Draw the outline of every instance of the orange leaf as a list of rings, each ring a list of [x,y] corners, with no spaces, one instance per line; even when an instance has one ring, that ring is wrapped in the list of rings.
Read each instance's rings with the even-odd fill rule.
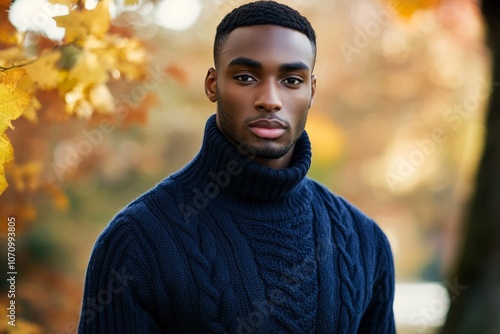
[[[429,9],[438,6],[441,0],[410,0],[412,1],[406,0],[385,0],[392,11],[393,11],[403,18],[409,19],[416,11]]]
[[[173,64],[170,65],[164,69],[164,73],[170,76],[176,80],[182,85],[186,85],[188,81],[188,77],[185,70],[178,66]]]
[[[121,126],[126,129],[131,125],[135,123],[143,125],[146,125],[148,118],[148,111],[155,106],[159,104],[159,101],[157,95],[153,93],[149,93],[141,102],[136,108],[132,108],[124,107],[123,117],[123,121]]]
[[[10,1],[6,0],[0,0],[0,47],[2,44],[7,45],[12,45],[17,44],[18,40],[16,28],[13,26],[8,18],[8,10],[10,6]]]
[[[69,200],[68,198],[60,188],[52,184],[46,184],[45,186],[45,190],[51,195],[54,203],[57,208],[61,210],[66,210],[69,206]]]

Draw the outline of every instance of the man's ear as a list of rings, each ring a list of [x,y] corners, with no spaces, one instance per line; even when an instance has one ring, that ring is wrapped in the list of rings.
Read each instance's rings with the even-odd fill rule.
[[[205,92],[207,96],[211,102],[216,102],[217,100],[217,73],[216,69],[212,67],[208,69],[207,75],[205,79]]]
[[[316,92],[316,75],[312,75],[311,78],[311,98],[310,102],[309,107],[311,107],[314,101]]]

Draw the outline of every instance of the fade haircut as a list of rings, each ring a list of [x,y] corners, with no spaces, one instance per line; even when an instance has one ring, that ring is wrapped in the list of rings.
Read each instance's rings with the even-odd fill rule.
[[[220,54],[226,40],[231,32],[237,28],[241,27],[259,25],[274,25],[292,29],[300,32],[307,36],[311,43],[315,60],[316,56],[316,34],[309,21],[297,11],[286,5],[272,1],[256,1],[241,6],[235,9],[225,16],[218,26],[216,32],[213,54],[216,68],[218,67]]]

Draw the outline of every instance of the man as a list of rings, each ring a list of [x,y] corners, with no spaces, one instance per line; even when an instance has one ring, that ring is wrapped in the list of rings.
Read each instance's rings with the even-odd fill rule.
[[[269,1],[260,1],[241,6],[226,16],[218,26],[214,46],[215,67],[208,70],[204,89],[210,101],[217,103],[217,113],[208,119],[201,151],[185,168],[167,178],[132,203],[114,218],[97,241],[88,267],[79,333],[395,333],[393,315],[394,274],[391,251],[386,238],[376,224],[347,202],[306,177],[311,161],[310,143],[304,129],[308,112],[316,92],[316,77],[312,74],[316,55],[315,33],[306,18],[287,6]]]

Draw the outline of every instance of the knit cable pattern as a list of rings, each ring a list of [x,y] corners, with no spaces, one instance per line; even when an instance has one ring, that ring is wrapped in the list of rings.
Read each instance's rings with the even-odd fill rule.
[[[318,295],[318,287],[317,264],[315,258],[314,238],[312,224],[310,216],[304,216],[288,222],[260,222],[244,220],[239,223],[240,230],[246,236],[253,251],[259,269],[259,273],[266,287],[266,294],[269,300],[273,298],[269,296],[279,291],[283,297],[281,302],[273,303],[270,314],[272,333],[314,333],[316,326]]]
[[[344,314],[346,316],[345,323],[347,324],[351,323],[357,316],[353,302],[359,301],[360,290],[360,286],[353,283],[357,278],[359,265],[356,264],[351,255],[357,243],[351,230],[346,229],[342,224],[337,224],[333,229],[338,248],[335,249],[338,251],[338,271],[340,275],[341,284],[340,289],[340,297],[342,301],[342,305],[346,312],[341,313],[341,322]]]
[[[225,333],[230,325],[228,322],[235,317],[235,311],[229,306],[234,305],[234,292],[230,286],[229,275],[226,267],[218,260],[213,236],[210,230],[198,219],[190,223],[175,219],[171,222],[176,224],[176,228],[172,229],[180,239],[182,247],[186,254],[195,280],[200,292],[198,300],[202,320],[210,333]],[[161,206],[161,201],[165,201],[165,198],[155,198],[156,204]]]
[[[339,323],[343,328],[349,328],[355,321],[360,316],[356,312],[355,302],[359,302],[362,287],[359,283],[355,284],[361,276],[359,272],[358,252],[359,248],[359,241],[355,236],[354,230],[352,228],[347,228],[345,222],[351,221],[356,218],[350,216],[348,212],[344,209],[340,214],[340,220],[332,224],[333,256],[337,258],[337,270],[340,281],[339,284],[339,296],[341,301]],[[338,211],[338,208],[333,207],[333,202],[329,201],[324,201],[328,213]]]

